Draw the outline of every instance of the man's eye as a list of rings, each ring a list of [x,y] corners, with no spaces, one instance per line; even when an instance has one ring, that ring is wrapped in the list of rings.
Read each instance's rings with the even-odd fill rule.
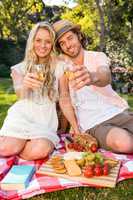
[[[69,40],[72,40],[73,38],[73,36],[71,36],[70,35]]]
[[[64,46],[64,43],[60,43],[60,46]]]

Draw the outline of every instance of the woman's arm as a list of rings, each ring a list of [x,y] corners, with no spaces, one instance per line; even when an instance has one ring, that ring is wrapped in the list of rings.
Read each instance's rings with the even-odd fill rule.
[[[19,72],[15,69],[13,69],[11,70],[11,74],[10,74],[12,79],[15,92],[18,98],[21,98],[22,96],[22,87],[24,76]]]
[[[73,107],[71,103],[70,95],[69,92],[68,81],[65,75],[64,75],[60,78],[59,83],[59,104],[61,108],[63,113],[71,125],[73,129],[74,133],[80,133],[80,132],[77,121],[75,113]]]

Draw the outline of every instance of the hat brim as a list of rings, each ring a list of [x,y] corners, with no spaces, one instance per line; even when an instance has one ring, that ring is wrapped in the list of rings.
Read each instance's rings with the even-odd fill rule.
[[[57,41],[66,33],[69,31],[74,30],[80,30],[81,28],[81,26],[79,25],[74,25],[70,27],[68,28],[69,27],[65,28],[67,29],[61,30],[61,32],[56,36],[54,44],[55,48],[56,48]]]

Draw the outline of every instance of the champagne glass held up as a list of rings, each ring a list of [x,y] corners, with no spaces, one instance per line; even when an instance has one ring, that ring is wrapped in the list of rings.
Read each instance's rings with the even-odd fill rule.
[[[35,64],[37,65],[33,65],[35,66],[35,70],[37,74],[38,78],[38,80],[43,81],[44,79],[43,66],[43,64]]]
[[[70,82],[74,79],[75,75],[73,71],[73,70],[76,66],[77,65],[72,63],[70,64],[69,62],[68,64],[64,71],[64,74],[67,78],[69,82],[69,87],[71,95],[71,101],[74,108],[77,109],[75,108],[79,105],[78,92],[78,91],[73,88]],[[77,120],[79,123],[79,117],[77,113],[76,118],[77,116]],[[78,123],[79,129],[81,129],[79,124]]]
[[[77,91],[72,87],[70,82],[72,81],[70,80],[73,80],[75,75],[74,74],[73,70],[75,66],[73,63],[68,63],[68,65],[65,69],[64,73],[67,78],[69,82],[69,87],[71,92],[72,102],[73,106],[76,106],[77,102]]]
[[[34,67],[34,72],[37,74],[38,80],[43,82],[44,80],[44,74],[43,69],[44,71],[44,65],[42,64],[35,64]],[[43,100],[44,100],[42,92],[42,88],[43,89],[41,85],[40,88],[39,87],[37,91],[35,91],[35,102],[38,104],[43,104]]]

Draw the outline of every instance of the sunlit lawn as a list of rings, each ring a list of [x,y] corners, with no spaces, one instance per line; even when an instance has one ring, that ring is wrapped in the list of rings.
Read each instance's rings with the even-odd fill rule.
[[[3,122],[3,120],[6,115],[7,110],[13,103],[13,101],[14,103],[16,99],[16,95],[14,93],[12,83],[10,79],[0,79],[0,128]]]
[[[130,106],[130,110],[133,111],[133,95],[128,96],[130,95],[124,95],[126,94],[120,96],[124,97],[123,98],[127,100]]]
[[[39,195],[29,199],[32,200],[133,200],[133,179],[128,179],[130,180],[123,181],[119,183],[116,187],[112,189],[108,188],[98,188],[100,189],[86,187],[82,187],[64,190],[40,195]],[[6,115],[7,110],[12,103],[15,102],[16,98],[13,91],[11,80],[7,79],[0,79],[0,128],[2,124],[4,119]],[[128,101],[130,105],[132,110],[133,110],[133,96],[125,95],[122,96]]]

